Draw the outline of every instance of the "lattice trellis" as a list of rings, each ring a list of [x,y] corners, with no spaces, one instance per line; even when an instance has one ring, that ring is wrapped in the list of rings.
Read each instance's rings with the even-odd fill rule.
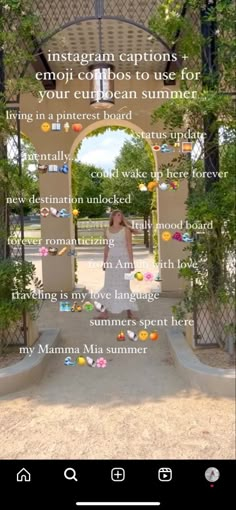
[[[20,124],[18,117],[19,108],[11,106],[6,109],[7,117],[12,119],[9,122],[9,134],[2,139],[2,148],[5,152],[2,155],[7,163],[6,170],[2,168],[6,178],[5,185],[5,191],[2,196],[0,211],[0,225],[3,230],[2,235],[2,242],[0,243],[2,259],[10,258],[17,263],[24,262],[24,246],[21,241],[24,239],[24,214],[22,205],[7,203],[7,197],[12,198],[15,194],[18,199],[21,195],[20,187],[13,193],[15,176],[21,177],[21,147]],[[22,318],[10,326],[5,334],[5,343],[9,345],[25,345],[27,340],[26,315],[22,313]],[[9,238],[14,239],[14,245],[10,242]]]

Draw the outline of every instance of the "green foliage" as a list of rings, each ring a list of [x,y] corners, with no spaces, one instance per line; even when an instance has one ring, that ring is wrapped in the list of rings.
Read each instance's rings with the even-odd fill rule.
[[[153,180],[151,173],[155,171],[153,155],[149,151],[149,145],[141,139],[134,136],[131,141],[125,141],[120,153],[115,162],[115,169],[117,172],[118,178],[116,174],[110,178],[106,178],[104,182],[104,194],[109,197],[112,197],[115,193],[118,198],[127,197],[130,193],[131,199],[131,204],[122,204],[121,210],[126,214],[134,215],[149,216],[152,202],[152,193],[139,191],[138,186],[141,182],[148,182]],[[135,178],[128,176],[124,176],[124,172],[134,172],[138,169],[141,172],[145,172],[147,176],[145,179]]]
[[[22,169],[22,176],[19,175],[19,168],[14,159],[4,159],[0,160],[0,187],[6,197],[17,199],[24,199],[24,203],[23,208],[24,214],[28,214],[31,210],[38,210],[39,206],[32,205],[29,201],[32,196],[39,197],[39,182],[37,173],[29,170],[29,164],[33,164],[33,161],[28,159],[30,155],[34,152],[33,146],[28,142],[24,141],[22,155],[23,160]],[[19,204],[9,203],[9,207],[12,213],[19,214]]]
[[[77,260],[75,257],[74,262],[74,269],[75,279],[75,283],[78,283],[78,278],[77,273],[78,267]]]
[[[80,162],[73,161],[72,166],[72,193],[74,198],[79,198],[83,199],[83,203],[78,203],[78,208],[80,213],[80,217],[97,217],[102,216],[105,212],[107,207],[106,204],[92,203],[87,203],[87,197],[96,198],[94,197],[99,197],[100,193],[103,197],[103,187],[104,177],[94,177],[90,176],[95,172],[103,173],[102,169],[91,165],[84,164]]]
[[[34,284],[35,289],[42,289],[42,284],[40,280],[34,277],[35,271],[35,267],[32,263],[26,262],[14,262],[9,259],[0,261],[0,354],[6,346],[8,342],[8,331],[11,326],[22,318],[23,312],[28,312],[33,319],[36,318],[36,314],[39,308],[39,300],[31,298],[32,294],[31,287]],[[15,300],[13,297],[16,292],[28,294],[30,295],[24,299],[16,298]]]
[[[219,307],[223,304],[230,307],[235,295],[235,274],[232,267],[232,254],[235,241],[234,216],[235,198],[235,133],[234,98],[230,93],[235,82],[234,57],[236,44],[234,35],[235,7],[229,0],[217,0],[215,8],[211,5],[202,23],[216,22],[218,72],[212,72],[202,80],[196,81],[181,82],[179,86],[198,90],[197,99],[176,99],[165,102],[153,112],[152,119],[154,123],[161,120],[168,131],[178,131],[203,132],[205,119],[210,122],[211,140],[204,144],[202,139],[198,156],[192,161],[181,156],[172,163],[176,171],[188,171],[189,197],[187,201],[187,219],[189,223],[201,223],[212,222],[212,229],[206,230],[201,235],[195,228],[191,232],[196,241],[184,249],[188,254],[186,262],[193,260],[194,267],[181,269],[180,274],[188,283],[184,298],[174,312],[179,317],[187,312],[192,311],[195,306],[206,306],[212,318],[212,323],[216,324],[216,340],[222,345],[220,337],[217,331],[220,322]],[[192,71],[196,70],[202,72],[201,52],[209,42],[203,39],[200,28],[200,14],[201,8],[205,9],[205,2],[201,0],[187,0],[185,4],[187,11],[185,17],[181,16],[181,5],[172,0],[164,0],[158,7],[155,15],[150,21],[150,26],[153,31],[164,38],[180,55],[186,53],[189,57],[188,66]],[[219,136],[219,170],[228,174],[212,184],[206,193],[206,181],[204,177],[193,178],[193,170],[205,171],[204,162],[218,143],[217,136]],[[228,141],[222,140],[222,134],[230,134]],[[160,170],[166,170],[165,164]]]
[[[157,264],[158,264],[159,259],[158,246],[158,231],[156,227],[157,221],[157,211],[158,210],[154,209],[152,211],[152,216],[153,234],[153,247],[154,263]],[[156,194],[156,192],[154,192],[153,195],[153,200],[155,200],[157,199]]]
[[[31,75],[25,76],[24,72],[29,64],[35,59],[34,55],[35,51],[35,44],[33,38],[37,33],[38,41],[44,36],[40,28],[40,16],[36,14],[33,0],[0,0],[0,46],[3,50],[5,73],[5,99],[2,95],[0,99],[1,104],[0,113],[0,125],[4,125],[7,131],[9,126],[4,120],[4,105],[6,99],[10,100],[15,96],[21,92],[30,91],[35,94],[39,91],[40,85],[38,81]]]

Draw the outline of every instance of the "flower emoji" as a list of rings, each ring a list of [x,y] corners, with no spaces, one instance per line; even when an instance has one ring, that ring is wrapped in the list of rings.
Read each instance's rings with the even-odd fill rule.
[[[41,247],[39,250],[39,254],[42,256],[47,256],[48,254],[48,248],[44,247]]]
[[[175,191],[180,187],[178,186],[180,186],[178,181],[174,180],[176,181],[171,181],[170,184],[170,190]]]
[[[172,239],[179,241],[182,241],[182,234],[179,232],[175,232],[172,237]]]
[[[153,281],[153,273],[149,272],[146,272],[144,275],[144,280],[147,281]]]
[[[101,357],[102,358],[98,358],[96,362],[97,369],[98,368],[106,368],[107,364],[107,360],[106,359]]]

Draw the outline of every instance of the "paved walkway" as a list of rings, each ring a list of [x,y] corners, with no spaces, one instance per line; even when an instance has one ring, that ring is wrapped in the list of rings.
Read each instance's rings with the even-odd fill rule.
[[[60,327],[62,334],[61,346],[79,346],[93,343],[103,347],[136,346],[148,347],[147,354],[107,354],[108,366],[104,369],[95,369],[88,367],[66,367],[63,362],[65,355],[51,355],[45,375],[41,382],[24,390],[0,399],[0,446],[1,458],[16,459],[64,459],[201,459],[234,458],[234,402],[230,399],[209,397],[188,387],[178,375],[172,361],[167,344],[164,327],[157,327],[161,337],[155,342],[150,341],[133,343],[129,341],[118,343],[116,337],[119,328],[115,326],[94,328],[88,325],[93,314],[84,312],[75,314],[58,312],[58,303],[44,303],[39,322],[42,327]],[[174,302],[167,299],[161,299],[154,303],[140,302],[140,318],[158,318],[171,317],[171,306]],[[86,283],[90,290],[98,290],[102,283],[103,273],[96,270],[96,277],[85,269],[85,251],[79,261],[80,284]],[[140,251],[138,256],[149,256]]]

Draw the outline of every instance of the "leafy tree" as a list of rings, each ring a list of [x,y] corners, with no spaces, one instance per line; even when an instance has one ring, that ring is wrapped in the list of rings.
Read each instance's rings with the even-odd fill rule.
[[[106,211],[108,205],[101,203],[88,203],[88,199],[99,198],[99,196],[103,197],[103,187],[104,177],[92,177],[92,173],[97,173],[101,174],[103,173],[102,169],[91,165],[84,164],[80,162],[73,161],[72,166],[72,190],[73,198],[81,199],[81,204],[78,200],[78,208],[80,213],[80,217],[101,217]]]
[[[17,182],[19,186],[26,184],[19,177],[19,169],[17,173],[17,162],[8,161],[7,152],[7,144],[10,137],[14,137],[16,129],[14,124],[6,117],[7,106],[7,102],[16,100],[21,92],[28,92],[37,93],[40,87],[39,82],[30,74],[25,73],[26,68],[35,59],[35,33],[39,39],[43,36],[40,27],[40,17],[36,14],[33,0],[0,0],[0,179],[1,183],[0,194],[0,254],[4,257],[9,256],[9,249],[7,243],[10,207],[6,208],[6,197],[14,194],[14,186]]]
[[[128,197],[130,194],[130,203],[125,203],[120,206],[125,215],[141,215],[146,223],[151,215],[152,194],[149,191],[141,192],[138,187],[140,183],[147,183],[153,180],[152,173],[154,170],[154,161],[152,153],[149,150],[149,146],[141,139],[134,136],[131,141],[125,141],[120,153],[115,162],[115,166],[112,178],[107,178],[104,182],[104,194],[109,197],[113,197],[115,195],[119,198]],[[145,178],[127,176],[127,172],[141,173],[145,173]],[[148,230],[145,228],[144,240],[146,245],[148,246]]]
[[[184,299],[178,311],[192,311],[194,307],[203,305],[210,313],[216,339],[222,347],[224,335],[221,329],[226,327],[228,309],[235,294],[233,273],[229,269],[229,262],[232,256],[232,248],[235,241],[234,224],[234,181],[235,141],[236,137],[232,86],[234,79],[233,56],[235,52],[234,24],[235,14],[233,2],[226,0],[212,1],[206,10],[206,2],[202,0],[186,0],[187,15],[181,17],[180,6],[173,0],[164,0],[154,16],[150,21],[150,27],[161,36],[182,55],[186,52],[191,62],[191,70],[202,71],[202,79],[197,83],[193,81],[181,82],[180,87],[198,91],[197,99],[174,99],[164,103],[153,112],[153,123],[161,119],[169,132],[177,131],[202,132],[207,129],[207,138],[198,140],[199,155],[192,160],[181,157],[174,163],[176,171],[188,170],[189,194],[187,205],[187,218],[190,223],[212,221],[213,228],[199,236],[195,228],[191,231],[195,239],[189,250],[197,268],[181,269],[180,274],[190,281],[194,280],[194,285],[189,285]],[[211,72],[202,66],[202,55],[206,55],[209,45],[216,36],[216,44],[211,46],[212,56],[216,65],[212,65]],[[227,173],[222,179],[217,174],[215,179],[204,177],[203,172],[211,169],[215,162],[214,170]],[[203,37],[204,28],[211,23],[211,30],[208,38]],[[226,312],[223,319],[219,311],[222,304],[226,305]],[[194,170],[202,171],[202,177],[194,178]],[[200,29],[200,15],[204,13],[201,17],[202,31]],[[228,134],[228,139],[223,139]]]

